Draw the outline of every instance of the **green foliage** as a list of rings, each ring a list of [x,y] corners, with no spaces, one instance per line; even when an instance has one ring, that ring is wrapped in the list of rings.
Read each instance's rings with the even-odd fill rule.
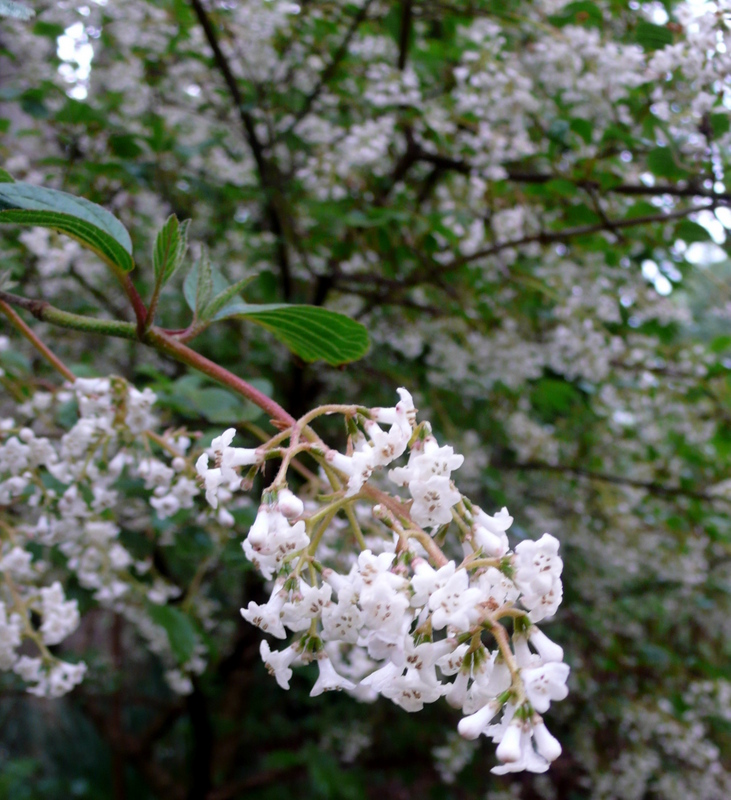
[[[669,147],[657,147],[650,152],[647,157],[647,163],[650,170],[654,175],[672,180],[680,180],[687,177],[688,173],[679,162],[677,155]]]
[[[205,385],[202,376],[191,374],[177,379],[173,382],[162,381],[154,387],[159,396],[162,407],[166,406],[177,414],[188,420],[204,419],[213,424],[232,424],[255,420],[262,415],[261,409],[226,390],[218,386]],[[271,382],[263,378],[252,378],[248,382],[266,395],[271,396],[273,389]]]
[[[148,608],[149,615],[153,621],[164,629],[168,637],[172,651],[180,664],[184,664],[192,657],[197,640],[195,628],[189,616],[175,606],[150,604]]]
[[[671,30],[667,27],[658,25],[645,21],[640,21],[636,27],[635,32],[636,40],[645,50],[652,51],[662,48],[673,43],[673,35]]]
[[[364,326],[342,314],[314,306],[292,306],[284,304],[249,305],[236,311],[236,316],[257,323],[268,330],[301,358],[309,362],[323,360],[334,366],[357,360],[365,355],[369,347],[369,338]]]
[[[308,362],[323,360],[334,366],[357,360],[367,353],[369,345],[368,333],[363,325],[342,314],[314,306],[279,304],[249,304],[235,297],[253,278],[245,278],[230,287],[218,269],[212,266],[205,252],[187,275],[184,285],[185,299],[197,319],[206,322],[214,322],[229,318],[240,318],[260,325],[268,330],[298,356]]]
[[[153,265],[156,282],[162,285],[168,282],[183,262],[188,247],[187,232],[190,220],[185,220],[181,225],[175,215],[171,215],[157,235],[153,251]]]
[[[67,234],[98,255],[116,271],[128,272],[134,268],[131,239],[124,226],[107,210],[87,200],[61,191],[38,187],[25,182],[0,182],[0,224],[11,223],[52,228]]]

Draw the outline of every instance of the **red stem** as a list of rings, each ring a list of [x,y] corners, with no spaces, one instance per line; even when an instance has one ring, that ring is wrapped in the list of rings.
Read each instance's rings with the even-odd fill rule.
[[[148,313],[147,309],[142,299],[136,289],[128,273],[121,280],[125,292],[133,308],[139,331],[143,330],[147,319]]]
[[[75,376],[63,363],[36,335],[10,306],[0,299],[0,309],[8,318],[14,326],[44,357],[65,379],[72,383],[76,380]]]
[[[293,425],[297,422],[289,413],[273,400],[242,379],[156,328],[147,332],[144,341],[162,352],[165,352],[240,394],[269,414],[272,419],[282,423],[288,427]]]

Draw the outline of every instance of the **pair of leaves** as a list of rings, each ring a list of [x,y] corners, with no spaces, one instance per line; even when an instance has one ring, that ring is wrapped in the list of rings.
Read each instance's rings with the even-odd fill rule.
[[[293,352],[307,362],[322,360],[334,366],[358,359],[366,353],[369,347],[369,336],[364,326],[344,315],[316,306],[281,304],[249,304],[237,296],[252,278],[246,278],[230,286],[216,268],[212,267],[205,253],[186,278],[184,285],[184,297],[198,320],[212,322],[230,318],[239,318],[253,322],[267,329]]]
[[[216,267],[211,264],[205,250],[186,277],[183,288],[186,301],[193,312],[197,320],[210,323],[233,316],[246,304],[237,295],[253,280],[255,276],[250,276],[230,285]]]
[[[230,286],[204,255],[184,283],[185,298],[199,321],[209,323],[232,317],[245,318],[266,328],[305,361],[324,360],[333,366],[359,359],[368,351],[369,339],[365,327],[344,315],[317,307],[281,304],[249,305],[237,296],[251,279],[244,279]],[[131,238],[121,222],[105,209],[87,200],[63,192],[16,181],[6,172],[0,169],[0,223],[12,223],[51,228],[66,234],[99,255],[120,278],[134,268]],[[156,282],[161,286],[170,279],[182,262],[187,248],[187,221],[181,224],[173,214],[166,222],[156,239],[152,257]]]

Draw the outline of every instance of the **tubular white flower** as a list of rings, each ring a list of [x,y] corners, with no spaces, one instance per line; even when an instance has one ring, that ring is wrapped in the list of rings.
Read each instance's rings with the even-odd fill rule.
[[[355,684],[337,673],[330,660],[323,652],[321,657],[318,657],[317,661],[319,670],[319,677],[310,693],[311,698],[328,691],[350,690],[355,688]]]
[[[496,701],[491,701],[474,713],[461,719],[458,725],[458,731],[460,735],[467,739],[475,739],[485,732],[488,725],[492,720],[501,708],[501,704]]]
[[[525,742],[523,738],[523,722],[514,717],[506,729],[500,741],[496,750],[496,755],[499,760],[505,762],[518,762],[523,754]]]
[[[535,648],[544,662],[562,662],[564,655],[563,648],[554,642],[542,631],[535,625],[530,628],[528,639]]]
[[[562,750],[561,746],[557,739],[549,732],[542,720],[534,725],[532,729],[533,737],[538,753],[549,762],[556,760],[561,754]]]

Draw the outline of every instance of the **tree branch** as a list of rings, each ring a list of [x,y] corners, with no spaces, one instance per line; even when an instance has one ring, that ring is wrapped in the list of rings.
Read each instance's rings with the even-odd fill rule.
[[[285,237],[285,225],[277,207],[279,190],[279,179],[277,167],[269,163],[266,158],[263,144],[257,136],[255,119],[247,110],[236,78],[225,55],[221,49],[216,32],[200,0],[190,0],[191,5],[202,28],[207,41],[212,50],[215,64],[222,76],[235,105],[245,136],[254,158],[262,188],[267,195],[266,212],[273,232],[277,240],[278,259],[282,278],[282,289],[284,298],[288,300],[291,296],[291,272]]]
[[[627,228],[657,222],[665,222],[686,217],[694,213],[713,208],[713,203],[700,206],[693,206],[671,212],[614,220],[548,232],[543,232],[504,242],[454,260],[444,265],[443,270],[453,270],[478,259],[494,255],[506,249],[519,247],[531,243],[547,244],[566,241],[575,237],[587,235],[604,231],[611,232],[616,229]]]
[[[315,102],[336,71],[338,67],[347,54],[350,43],[361,24],[366,18],[373,0],[365,0],[365,1],[352,21],[341,43],[334,54],[331,61],[322,72],[315,86],[305,99],[303,107],[296,113],[293,121],[279,138],[280,139],[294,131],[297,126],[310,112]]]
[[[72,383],[77,379],[60,359],[48,348],[32,330],[6,302],[0,299],[0,309],[8,318],[13,325],[44,357],[66,380]]]
[[[295,424],[295,419],[273,400],[242,379],[178,341],[158,328],[153,327],[146,331],[131,323],[95,319],[61,311],[45,301],[24,298],[0,291],[0,301],[27,310],[40,320],[63,327],[139,341],[199,371],[244,397],[269,414],[272,419],[285,426],[289,426]]]
[[[413,0],[404,0],[402,4],[402,10],[400,27],[399,46],[398,69],[402,72],[405,68],[408,56],[408,52],[411,36]]]
[[[715,501],[730,502],[721,496],[711,494],[707,492],[694,489],[687,489],[677,486],[669,486],[653,481],[644,481],[622,476],[596,472],[579,467],[568,465],[556,465],[540,462],[528,462],[513,464],[500,464],[501,468],[516,470],[553,472],[574,475],[592,480],[617,485],[622,485],[645,490],[652,494],[671,498],[679,495],[705,501]]]

